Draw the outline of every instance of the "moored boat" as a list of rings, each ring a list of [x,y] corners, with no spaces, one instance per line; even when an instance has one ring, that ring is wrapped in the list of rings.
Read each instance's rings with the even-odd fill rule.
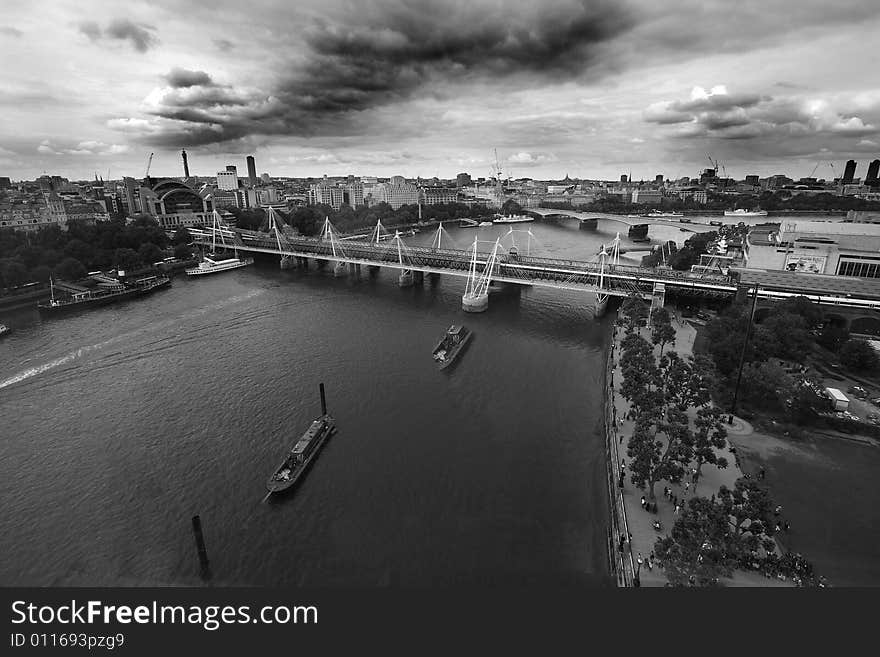
[[[724,216],[745,218],[743,217],[762,217],[768,215],[768,211],[757,208],[753,210],[749,210],[742,208],[729,210],[724,210]]]
[[[306,431],[294,445],[284,460],[275,470],[268,480],[267,487],[270,493],[279,493],[290,489],[300,479],[330,436],[336,429],[335,419],[327,413],[323,382],[320,387],[322,412],[321,416],[314,420]]]
[[[0,324],[0,337],[2,337],[10,332],[11,328],[10,330],[6,325],[2,324]]]
[[[490,227],[493,225],[493,221],[482,221],[479,223],[479,227]]]
[[[444,336],[433,351],[432,355],[434,360],[438,365],[441,370],[452,364],[458,357],[464,349],[472,337],[472,333],[466,327],[453,325],[446,331]]]
[[[50,280],[51,295],[50,300],[36,304],[40,312],[57,313],[105,305],[132,298],[147,295],[159,289],[170,286],[171,280],[167,276],[161,275],[142,277],[132,282],[124,282],[114,279],[114,284],[100,287],[96,289],[78,288],[64,297],[56,296],[54,282]],[[101,280],[111,280],[103,276]]]
[[[533,222],[534,218],[530,216],[526,215],[509,215],[500,217],[494,219],[494,223],[507,224],[522,223],[529,222]]]
[[[197,267],[185,270],[187,275],[192,276],[211,274],[247,266],[253,264],[253,258],[249,258],[241,259],[237,257],[227,258],[219,258],[216,256],[205,256]]]

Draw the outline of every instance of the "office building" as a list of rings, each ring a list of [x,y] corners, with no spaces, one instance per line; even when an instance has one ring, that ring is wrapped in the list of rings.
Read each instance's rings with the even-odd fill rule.
[[[454,188],[436,187],[426,187],[421,190],[422,194],[422,200],[425,205],[432,205],[454,203],[458,201],[458,189]]]
[[[880,175],[880,159],[875,159],[869,164],[865,180],[865,184],[869,186],[875,187],[879,185],[878,178]],[[0,186],[2,186],[2,179],[0,179]]]
[[[343,187],[343,202],[353,208],[356,208],[364,204],[364,185],[359,181],[351,181]]]
[[[402,176],[393,176],[388,183],[383,183],[376,186],[373,192],[373,197],[376,202],[383,203],[388,203],[394,210],[404,205],[414,205],[419,203],[419,188],[415,185],[406,182]]]
[[[629,182],[629,179],[627,175],[626,174],[622,174],[620,177],[620,181],[621,183],[625,183]]]
[[[235,166],[227,166],[226,170],[217,173],[217,186],[219,190],[230,191],[237,190],[239,186],[239,182],[237,172]]]
[[[343,193],[343,189],[330,183],[324,175],[324,179],[319,183],[311,185],[308,194],[309,204],[314,205],[324,204],[329,206],[336,210],[340,209],[344,202]]]
[[[0,177],[0,189],[10,189],[12,186],[11,181],[9,177]]]
[[[655,177],[655,183],[658,184],[662,185],[664,181],[664,177],[663,174],[657,174]]]
[[[854,182],[856,167],[856,161],[852,160],[848,160],[846,164],[843,178],[842,182],[845,184]]]
[[[659,190],[651,189],[635,189],[632,192],[631,201],[633,204],[650,205],[660,205],[662,201],[662,194]]]
[[[744,181],[746,184],[754,186],[759,186],[760,182],[760,179],[758,175],[746,175]]]
[[[187,155],[185,149],[182,149],[181,153],[184,172],[184,178],[187,179],[191,176],[189,172]]]
[[[257,175],[256,171],[255,160],[253,156],[247,156],[246,160],[247,164],[249,184],[251,187],[255,187],[257,183]]]
[[[462,187],[471,186],[472,182],[470,174],[466,173],[459,173],[456,177],[456,187]]]

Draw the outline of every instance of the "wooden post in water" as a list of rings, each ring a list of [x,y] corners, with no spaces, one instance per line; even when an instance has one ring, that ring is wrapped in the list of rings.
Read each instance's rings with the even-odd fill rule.
[[[322,415],[326,415],[327,411],[325,395],[324,383],[323,382],[319,384],[320,386],[320,391],[321,405]]]
[[[196,543],[201,570],[201,576],[203,580],[211,579],[211,573],[205,544],[201,526],[200,516],[196,515],[192,517],[192,525]]]

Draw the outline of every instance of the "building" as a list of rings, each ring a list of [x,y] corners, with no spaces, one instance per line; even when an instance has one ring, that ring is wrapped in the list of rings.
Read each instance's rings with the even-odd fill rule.
[[[125,193],[125,201],[127,208],[128,216],[131,216],[141,211],[140,209],[139,196],[139,184],[134,178],[128,177],[124,177],[123,182]]]
[[[664,181],[664,177],[663,174],[657,174],[655,177],[655,183],[658,184],[662,185]]]
[[[275,187],[266,187],[257,191],[257,200],[260,206],[276,205],[280,202],[279,196]]]
[[[422,195],[422,202],[426,205],[432,205],[454,203],[458,200],[458,188],[432,187],[426,187],[421,189]]]
[[[760,179],[758,175],[746,175],[744,181],[747,185],[751,185],[756,187],[760,185]]]
[[[460,188],[463,187],[469,186],[472,184],[472,180],[470,174],[466,173],[459,173],[456,177],[456,186]]]
[[[234,166],[230,167],[228,166],[226,170],[217,173],[216,181],[218,189],[229,191],[238,189],[239,183],[237,172]]]
[[[869,165],[865,180],[865,185],[873,187],[880,186],[880,163],[880,159],[874,159]],[[2,179],[0,179],[0,187],[2,187]]]
[[[45,226],[58,225],[65,231],[67,227],[67,215],[65,203],[56,193],[50,191],[41,201],[35,198],[20,200],[0,202],[0,228],[8,228],[27,231],[35,231]]]
[[[211,195],[202,196],[188,185],[175,179],[163,179],[149,179],[149,185],[142,185],[139,189],[140,211],[153,217],[165,229],[203,225],[210,223],[213,207]]]
[[[256,170],[255,161],[254,157],[249,155],[246,159],[247,164],[248,174],[249,183],[250,187],[255,187],[257,183],[257,175]]]
[[[694,202],[698,204],[706,204],[708,198],[708,194],[705,190],[697,188],[692,188],[678,191],[678,197],[682,200],[693,199]]]
[[[419,188],[415,185],[406,182],[402,176],[393,176],[388,183],[383,183],[376,186],[373,191],[373,200],[378,203],[388,203],[393,209],[397,209],[403,205],[418,204],[420,196],[419,192]]]
[[[0,177],[0,189],[10,189],[12,186],[11,181],[9,177]]]
[[[355,208],[364,205],[364,185],[359,181],[351,181],[343,187],[343,202],[353,208]]]
[[[621,183],[625,183],[629,182],[629,179],[627,175],[626,174],[622,174],[620,177],[620,181]]]
[[[752,268],[871,278],[880,278],[880,224],[797,220],[787,220],[778,225],[758,227],[750,231],[746,244],[746,257],[747,267]]]
[[[660,205],[663,197],[661,190],[651,189],[643,189],[637,188],[632,191],[631,201],[633,204],[650,205]]]
[[[324,179],[319,183],[311,185],[309,192],[309,204],[314,205],[322,204],[331,206],[335,210],[339,210],[344,202],[343,193],[343,189],[330,183],[324,175]]]
[[[844,174],[842,181],[844,184],[853,182],[855,177],[856,165],[856,161],[852,160],[846,162]]]

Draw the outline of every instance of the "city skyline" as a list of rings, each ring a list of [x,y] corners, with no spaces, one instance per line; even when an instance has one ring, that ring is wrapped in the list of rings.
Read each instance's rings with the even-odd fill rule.
[[[716,158],[730,176],[785,174],[826,178],[840,177],[845,160],[858,160],[857,178],[880,153],[880,84],[865,73],[875,69],[879,56],[867,48],[880,22],[880,10],[870,1],[839,2],[831,13],[825,3],[756,3],[685,2],[661,8],[640,0],[618,3],[567,0],[533,6],[523,2],[434,3],[377,1],[353,6],[343,2],[270,3],[242,6],[229,2],[194,2],[183,12],[172,2],[91,3],[86,9],[72,2],[45,3],[46,11],[9,7],[0,34],[0,52],[16,65],[4,67],[4,121],[0,131],[0,175],[32,179],[45,172],[72,178],[142,176],[150,153],[155,152],[151,174],[182,176],[181,148],[187,149],[191,174],[210,177],[234,161],[244,172],[246,155],[255,155],[258,174],[298,177],[365,175],[451,178],[464,170],[476,178],[491,176],[496,147],[505,175],[543,179],[578,178],[616,180],[622,172],[640,179],[692,177]]]

